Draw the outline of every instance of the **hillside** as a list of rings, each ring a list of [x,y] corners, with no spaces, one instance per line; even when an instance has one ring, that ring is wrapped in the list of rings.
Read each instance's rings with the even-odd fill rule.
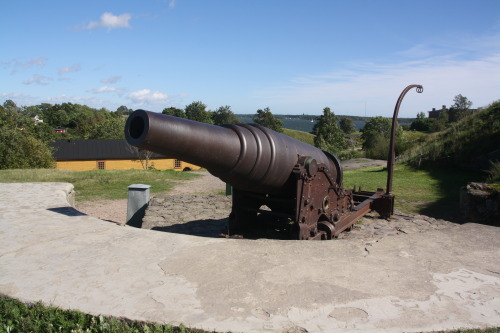
[[[314,146],[314,139],[315,135],[305,132],[297,130],[283,128],[283,134],[304,142]]]
[[[500,161],[500,100],[493,103],[488,107],[456,123],[451,123],[448,128],[444,131],[432,134],[420,145],[407,152],[403,158],[411,165],[421,167],[459,167],[478,170],[486,170],[489,166],[489,161]]]

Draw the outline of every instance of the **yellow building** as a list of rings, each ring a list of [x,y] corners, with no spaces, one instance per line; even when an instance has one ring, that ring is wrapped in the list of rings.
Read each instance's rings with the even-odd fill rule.
[[[195,165],[147,151],[142,151],[130,145],[124,140],[120,139],[104,140],[84,140],[76,139],[74,140],[58,140],[51,145],[54,148],[53,155],[56,162],[56,168],[60,169],[80,171],[99,169],[117,170],[130,169],[141,169],[152,168],[162,170],[171,169],[184,171],[201,169]]]

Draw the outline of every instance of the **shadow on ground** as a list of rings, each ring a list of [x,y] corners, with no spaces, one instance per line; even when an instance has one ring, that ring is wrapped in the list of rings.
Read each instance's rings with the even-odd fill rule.
[[[268,226],[261,222],[256,222],[251,229],[243,230],[238,230],[238,232],[229,232],[228,227],[228,218],[221,219],[201,219],[172,225],[168,226],[154,227],[150,230],[190,235],[203,237],[218,238],[251,239],[274,239],[285,240],[290,239],[290,232],[287,230],[281,230]]]
[[[63,206],[65,207],[60,207],[48,208],[49,211],[64,215],[69,216],[85,216],[88,214],[85,214],[77,210],[73,207],[69,206]]]
[[[484,175],[479,172],[464,171],[460,170],[438,169],[430,169],[428,170],[430,176],[437,181],[438,190],[441,197],[442,198],[425,205],[418,213],[439,219],[442,219],[457,223],[466,223],[460,213],[460,188],[467,185],[467,183],[475,181],[481,181],[484,179]]]
[[[227,234],[227,230],[228,218],[222,219],[203,219],[191,221],[183,223],[175,224],[169,226],[153,227],[152,230],[159,231],[174,233],[191,235],[195,236],[206,237],[219,238],[224,236],[221,235]]]

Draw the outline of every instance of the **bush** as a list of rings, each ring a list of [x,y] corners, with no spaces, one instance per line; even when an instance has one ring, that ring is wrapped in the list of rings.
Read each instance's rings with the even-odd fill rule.
[[[486,171],[488,174],[487,182],[496,183],[500,182],[500,163],[499,161],[491,163],[490,169]]]
[[[430,118],[421,118],[413,121],[410,126],[410,130],[420,131],[423,132],[427,132],[431,131],[431,128],[433,128],[436,121],[436,119]]]
[[[344,151],[339,153],[337,156],[340,160],[348,160],[350,159],[363,157],[363,155],[360,151],[356,150],[350,150],[348,151]]]
[[[386,160],[388,155],[389,149],[389,140],[382,133],[378,133],[371,136],[370,138],[370,142],[365,144],[365,157],[372,159],[377,159]]]
[[[0,169],[16,169],[39,168],[54,168],[54,160],[52,156],[50,148],[40,140],[35,138],[27,133],[17,129],[8,129],[4,127],[0,133]]]

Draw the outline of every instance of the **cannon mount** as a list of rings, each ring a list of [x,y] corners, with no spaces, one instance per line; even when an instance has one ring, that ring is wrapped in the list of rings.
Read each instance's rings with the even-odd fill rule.
[[[376,192],[359,191],[343,189],[336,179],[332,179],[325,165],[308,156],[301,156],[295,166],[289,180],[290,186],[287,195],[282,194],[278,195],[262,194],[236,189],[233,190],[233,208],[229,218],[229,234],[240,233],[246,235],[254,235],[257,228],[274,231],[272,238],[281,238],[305,240],[326,240],[335,238],[343,231],[350,228],[359,218],[373,210],[377,211],[383,218],[388,218],[393,214],[394,200],[394,194],[385,194],[381,188]],[[340,167],[340,162],[331,154]]]

